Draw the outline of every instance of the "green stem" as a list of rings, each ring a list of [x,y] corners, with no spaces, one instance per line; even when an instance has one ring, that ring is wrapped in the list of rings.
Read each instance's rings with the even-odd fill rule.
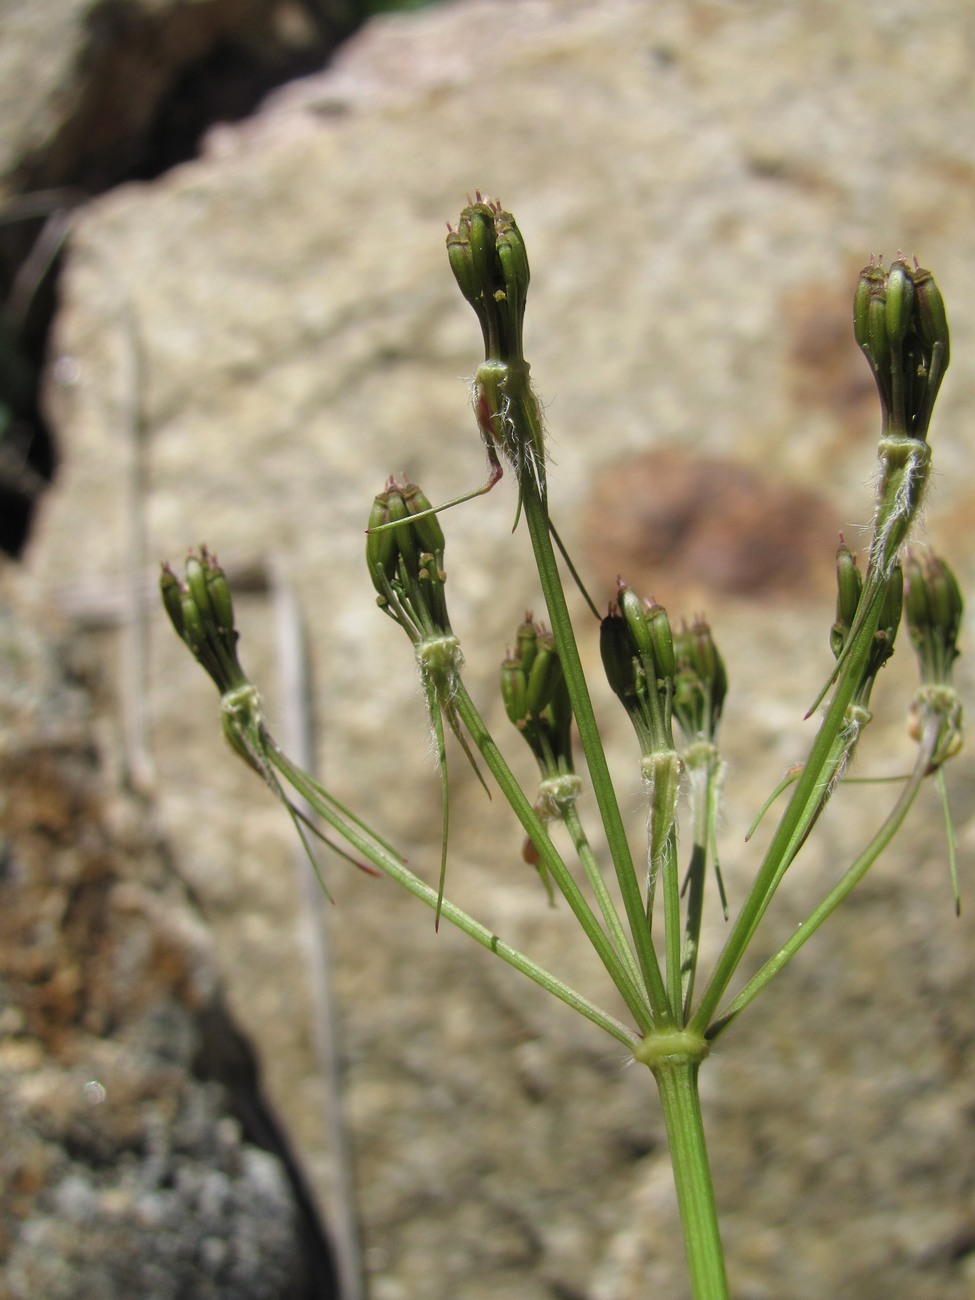
[[[656,1035],[645,1041],[637,1056],[650,1066],[657,1084],[664,1116],[694,1300],[727,1300],[728,1293],[723,1254],[698,1090],[698,1072],[703,1053],[703,1042],[686,1032]]]
[[[398,856],[365,830],[356,818],[344,815],[336,801],[323,797],[317,784],[275,747],[271,752],[272,761],[285,778],[331,826],[374,866],[437,912],[438,892],[415,875]],[[634,1032],[519,951],[501,940],[498,936],[448,900],[444,898],[440,904],[440,915],[483,947],[493,952],[504,961],[632,1050],[639,1044],[639,1038]]]
[[[775,955],[766,962],[707,1031],[708,1040],[712,1041],[727,1028],[794,956],[852,891],[898,832],[915,800],[928,769],[936,747],[940,721],[935,719],[921,743],[914,769],[892,810],[874,837],[836,885]]]
[[[642,979],[617,911],[591,848],[574,801],[563,810],[562,819],[572,840],[575,849],[597,901],[611,939],[621,960],[625,963],[636,986],[642,987]]]
[[[629,969],[621,960],[551,840],[546,829],[511,771],[462,683],[458,680],[453,703],[459,716],[506,799],[541,857],[544,867],[548,870],[642,1031],[647,1033],[653,1025],[653,1017],[642,988],[631,978]]]
[[[699,837],[699,831],[696,827],[687,881],[687,899],[682,964],[682,1017],[684,1022],[689,1019],[699,955],[700,937],[702,923],[707,857],[706,842]]]
[[[771,899],[770,889],[778,882],[800,846],[811,823],[821,809],[823,793],[835,773],[828,770],[830,758],[838,753],[837,740],[845,724],[847,709],[860,682],[879,619],[886,586],[881,582],[873,593],[854,646],[848,657],[823,722],[760,868],[716,964],[704,993],[688,1027],[701,1035],[705,1033]]]
[[[666,975],[668,996],[675,1020],[681,1023],[682,993],[682,931],[680,909],[680,889],[676,826],[672,825],[665,843],[662,862],[660,867],[664,905],[664,937],[666,961]]]
[[[531,475],[525,475],[522,484],[522,503],[534,552],[536,565],[575,718],[618,882],[623,903],[655,1023],[660,1028],[673,1027],[674,1021],[652,939],[626,833],[597,725],[552,545],[547,509],[541,489]]]
[[[435,931],[439,930],[448,856],[450,800],[446,749],[442,715],[435,690],[431,682],[425,680],[424,685],[427,701],[428,713],[436,744],[436,752],[441,784],[441,813],[442,817],[440,866],[438,888],[438,902],[435,915]]]

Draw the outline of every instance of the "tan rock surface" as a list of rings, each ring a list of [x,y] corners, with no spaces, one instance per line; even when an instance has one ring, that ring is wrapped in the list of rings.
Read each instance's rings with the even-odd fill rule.
[[[0,609],[0,1123],[0,1292],[6,1300],[74,1300],[82,1295],[121,1300],[131,1296],[328,1300],[336,1294],[328,1254],[287,1150],[260,1094],[252,1054],[229,1018],[221,996],[212,937],[173,868],[147,802],[119,789],[116,768],[100,761],[90,690],[80,657],[5,579]]]

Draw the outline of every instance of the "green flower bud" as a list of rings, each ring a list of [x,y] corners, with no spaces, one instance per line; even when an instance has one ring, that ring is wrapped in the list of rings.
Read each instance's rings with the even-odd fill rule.
[[[524,737],[536,758],[544,781],[572,772],[571,735],[571,705],[554,639],[550,633],[534,625],[528,617],[517,629],[515,651],[508,654],[501,667],[501,691],[507,715]]]
[[[180,583],[168,565],[163,566],[160,578],[160,592],[164,606],[177,633],[223,694],[248,684],[237,657],[236,648],[238,636],[235,626],[232,600],[223,570],[204,546],[198,553],[191,553],[186,560],[184,583]]]
[[[935,623],[942,631],[946,644],[952,648],[953,657],[957,655],[956,645],[963,613],[963,602],[959,586],[953,573],[943,559],[932,555],[929,561],[929,581],[932,592],[932,609]]]
[[[690,627],[683,626],[675,638],[676,669],[674,711],[688,744],[702,739],[714,742],[729,684],[723,659],[714,641],[709,624],[702,618],[697,618]]]
[[[395,538],[396,550],[410,572],[414,571],[418,566],[418,549],[415,531],[408,523],[410,512],[404,495],[405,489],[391,479],[386,491],[389,522],[400,526],[386,530]]]
[[[870,337],[870,324],[869,320],[870,302],[875,290],[875,285],[879,275],[882,290],[882,270],[874,266],[873,258],[870,264],[860,272],[855,292],[853,321],[855,338],[858,345],[869,357]]]
[[[516,655],[510,655],[502,662],[500,681],[502,698],[508,718],[518,729],[523,729],[528,717],[527,688],[526,674],[522,664]]]
[[[837,588],[836,619],[830,633],[830,643],[834,656],[838,657],[854,624],[862,588],[862,579],[854,556],[841,538],[836,560],[837,572]]]
[[[398,556],[395,534],[397,530],[383,527],[391,522],[389,503],[389,494],[388,490],[375,497],[368,524],[366,538],[366,554],[368,571],[380,595],[384,595],[381,579],[391,580],[395,574]],[[382,527],[382,531],[372,531]]]
[[[921,684],[913,701],[909,717],[909,733],[917,741],[929,736],[932,723],[937,727],[929,769],[933,771],[959,751],[963,742],[963,706],[952,684],[953,664],[959,653],[957,643],[963,612],[963,602],[956,578],[945,561],[931,553],[909,555],[906,562],[906,586],[905,607],[909,633],[920,668]]]
[[[437,516],[422,490],[416,484],[405,484],[401,490],[401,495],[411,519],[411,528],[420,549],[434,555],[442,555],[445,548],[445,537]]]
[[[672,630],[667,612],[663,606],[651,600],[647,608],[647,620],[649,624],[654,656],[654,663],[658,679],[673,679],[676,672],[676,661]]]
[[[196,600],[189,590],[184,587],[181,600],[182,607],[181,618],[183,629],[183,638],[188,647],[197,659],[206,666],[203,659],[208,657],[209,648],[203,618]],[[206,671],[213,673],[208,666]]]
[[[854,335],[866,356],[877,384],[881,402],[884,433],[925,441],[932,411],[949,358],[949,334],[942,298],[929,272],[898,257],[885,275],[881,264],[872,262],[861,272],[854,298]]]
[[[634,590],[620,580],[618,586],[617,603],[631,637],[633,653],[640,658],[644,671],[658,681],[673,679],[676,669],[672,631],[665,608],[652,600],[646,601],[639,597]]]
[[[629,711],[637,698],[637,675],[632,634],[624,617],[613,610],[600,622],[600,653],[610,687]]]
[[[886,413],[890,403],[890,351],[886,319],[886,279],[882,266],[872,262],[861,271],[854,300],[854,334],[858,344],[868,360],[880,393],[882,407]]]
[[[618,584],[617,603],[631,638],[631,653],[639,656],[649,664],[653,664],[653,642],[646,607],[643,601],[632,588],[626,585],[620,580]]]
[[[920,342],[921,362],[918,370],[924,369],[915,417],[916,436],[926,436],[935,400],[950,359],[950,339],[943,299],[930,272],[915,265],[914,280],[916,302],[915,323]]]
[[[887,278],[885,300],[885,324],[887,337],[891,345],[902,345],[913,327],[914,285],[911,273],[903,260],[899,259],[892,263]]]
[[[231,593],[223,570],[214,561],[208,568],[206,574],[206,584],[210,607],[221,635],[232,643],[236,643],[238,635],[235,629],[235,623]]]
[[[530,275],[527,253],[522,236],[510,214],[499,212],[497,222],[497,253],[504,282],[504,300],[507,325],[506,331],[512,358],[523,359],[523,325]]]
[[[963,614],[963,601],[955,575],[943,559],[929,552],[919,555],[911,552],[905,563],[906,575],[905,608],[909,635],[919,662],[923,682],[929,684],[950,685],[952,666],[959,653],[957,645]]]
[[[463,227],[458,231],[448,228],[446,244],[450,267],[465,299],[481,315],[481,290],[474,264],[468,229]]]
[[[473,270],[482,299],[496,299],[498,294],[503,292],[503,282],[497,257],[496,209],[490,202],[483,201],[478,193],[477,201],[462,211],[460,222],[460,230],[467,229]]]
[[[178,579],[168,563],[163,563],[160,578],[160,592],[164,607],[178,635],[182,638],[184,634],[184,626],[182,610],[182,588]]]
[[[536,645],[536,653],[527,676],[527,705],[530,712],[537,715],[542,714],[550,702],[557,687],[563,678],[561,665],[553,638],[549,632],[538,637]]]
[[[402,626],[416,646],[445,637],[452,638],[444,593],[445,573],[442,567],[444,536],[436,516],[432,514],[426,497],[416,485],[399,483],[391,477],[384,491],[373,500],[369,528],[382,528],[379,532],[367,532],[366,555],[370,578],[379,596],[378,604],[391,618]]]
[[[530,613],[526,613],[525,619],[517,630],[516,635],[517,657],[526,673],[530,671],[537,649],[538,631],[532,620]]]
[[[499,203],[484,200],[478,192],[476,201],[461,212],[457,230],[449,229],[447,239],[448,259],[463,296],[473,306],[482,329],[486,359],[508,363],[523,362],[522,329],[530,273],[524,242],[513,217],[502,209]]]
[[[619,593],[620,605],[611,605],[609,614],[601,621],[600,650],[609,684],[623,704],[636,732],[643,760],[673,749],[672,718],[674,675],[662,675],[657,666],[657,648],[667,658],[669,649],[672,663],[673,653],[669,628],[653,610],[663,610],[658,606],[648,608],[625,584],[621,584]]]
[[[917,268],[914,273],[914,286],[916,301],[916,321],[919,334],[926,349],[933,355],[937,353],[940,357],[940,369],[942,373],[947,368],[950,355],[950,338],[943,298],[930,272],[922,268]]]
[[[197,611],[203,625],[214,621],[211,613],[205,566],[209,556],[202,547],[199,556],[192,553],[187,557],[185,564],[185,586],[187,594]]]

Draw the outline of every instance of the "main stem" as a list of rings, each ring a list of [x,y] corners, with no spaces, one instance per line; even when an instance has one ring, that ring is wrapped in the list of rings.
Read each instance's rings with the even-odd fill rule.
[[[727,1300],[728,1292],[724,1260],[698,1090],[698,1074],[701,1056],[695,1052],[658,1055],[649,1064],[657,1084],[665,1121],[693,1296],[695,1300]]]

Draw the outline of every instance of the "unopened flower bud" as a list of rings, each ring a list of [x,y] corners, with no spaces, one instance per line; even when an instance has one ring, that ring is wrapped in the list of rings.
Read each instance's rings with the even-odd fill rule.
[[[411,521],[411,529],[420,550],[435,555],[442,555],[445,548],[445,537],[437,515],[433,510],[427,497],[417,485],[410,483],[401,488],[401,494]]]
[[[449,263],[457,283],[465,299],[481,316],[481,289],[479,279],[475,268],[468,228],[464,227],[463,222],[460,230],[448,229],[446,244]]]
[[[394,530],[385,527],[390,521],[389,498],[388,491],[375,496],[369,518],[366,537],[366,554],[368,570],[375,584],[377,575],[382,574],[390,579],[396,571],[397,551]]]
[[[517,655],[510,655],[502,662],[500,679],[501,693],[506,713],[511,723],[520,729],[524,728],[528,717],[527,690],[527,683],[525,670]]]
[[[527,678],[527,705],[532,714],[541,714],[549,704],[556,689],[563,679],[561,664],[555,646],[554,639],[549,632],[538,637],[536,653]]]
[[[608,682],[624,706],[636,732],[643,760],[673,749],[672,721],[674,680],[673,672],[667,673],[662,668],[674,665],[673,648],[669,625],[661,606],[648,607],[622,582],[619,589],[619,605],[612,605],[600,628],[600,650]],[[666,663],[662,666],[657,663],[658,653]]]
[[[659,679],[673,679],[676,671],[676,661],[672,630],[666,610],[662,605],[651,601],[647,608],[647,619],[649,624],[656,672]]]
[[[522,326],[530,274],[524,242],[513,217],[502,209],[499,203],[483,200],[479,194],[477,200],[462,211],[456,230],[450,230],[447,237],[447,248],[450,264],[463,296],[475,308],[482,330],[486,359],[508,363],[523,362]]]
[[[191,553],[185,562],[184,581],[182,585],[169,566],[164,564],[160,578],[160,592],[164,606],[177,633],[223,694],[246,685],[247,681],[237,657],[236,647],[238,636],[235,626],[232,600],[223,570],[204,546],[196,553]]]
[[[657,680],[672,679],[676,669],[672,631],[667,613],[663,606],[652,600],[647,601],[638,596],[634,590],[619,579],[617,598],[617,603],[632,639],[632,652],[640,657],[645,672]]]
[[[374,499],[368,528],[380,531],[367,531],[366,554],[369,576],[378,594],[380,607],[406,630],[415,646],[425,641],[435,643],[444,636],[452,639],[444,592],[446,576],[443,567],[444,536],[436,515],[429,513],[429,502],[415,484],[401,484],[391,477],[384,491]]]
[[[366,559],[371,580],[381,598],[386,600],[388,584],[396,577],[400,554],[405,551],[408,556],[415,556],[415,547],[412,534],[405,522],[410,516],[401,489],[394,479],[390,479],[384,491],[375,497],[370,514],[366,537]],[[385,527],[391,524],[399,524],[399,527]]]
[[[537,650],[538,630],[533,621],[530,613],[526,613],[524,621],[519,625],[516,634],[517,657],[526,673],[530,671]]]
[[[571,735],[572,712],[561,664],[553,636],[527,619],[519,627],[516,638],[516,649],[508,654],[501,666],[501,692],[507,715],[524,737],[536,758],[545,781],[572,772]]]
[[[202,662],[201,656],[206,655],[208,650],[207,639],[202,616],[195,599],[189,591],[184,588],[181,599],[182,608],[181,610],[182,636],[191,652]]]
[[[947,368],[950,357],[950,338],[943,298],[929,270],[918,268],[914,271],[915,311],[917,327],[924,345],[932,354],[939,353],[941,373]]]
[[[628,710],[637,696],[636,673],[632,635],[624,617],[620,613],[612,611],[600,622],[600,652],[609,685]]]
[[[959,653],[957,646],[963,612],[963,602],[957,581],[946,561],[929,552],[920,554],[911,553],[905,562],[906,574],[905,606],[909,635],[919,661],[923,682],[934,684],[950,684],[952,666]]]
[[[635,653],[647,661],[653,662],[653,646],[649,622],[644,601],[635,591],[619,580],[616,601],[631,638],[631,654]]]
[[[857,342],[866,355],[877,384],[881,401],[884,433],[925,442],[934,402],[949,360],[949,334],[943,300],[929,272],[898,257],[885,275],[881,265],[872,261],[860,274],[854,301],[854,331]]]
[[[830,633],[830,643],[834,656],[838,657],[854,624],[862,589],[862,579],[854,556],[842,539],[836,558],[837,583],[836,619]]]
[[[728,686],[727,671],[707,621],[697,617],[690,627],[683,626],[675,638],[677,668],[674,703],[674,712],[688,743],[701,739],[715,741]]]
[[[890,404],[890,351],[886,320],[886,277],[881,264],[874,265],[872,259],[870,264],[861,271],[854,299],[854,334],[858,344],[868,360],[880,393],[882,407],[885,414]]]
[[[912,275],[903,260],[898,259],[891,264],[887,278],[885,300],[885,324],[888,341],[892,347],[902,345],[913,325],[914,287]]]
[[[182,638],[184,634],[184,626],[182,610],[182,586],[168,563],[163,563],[160,578],[160,592],[164,607],[178,635]]]

